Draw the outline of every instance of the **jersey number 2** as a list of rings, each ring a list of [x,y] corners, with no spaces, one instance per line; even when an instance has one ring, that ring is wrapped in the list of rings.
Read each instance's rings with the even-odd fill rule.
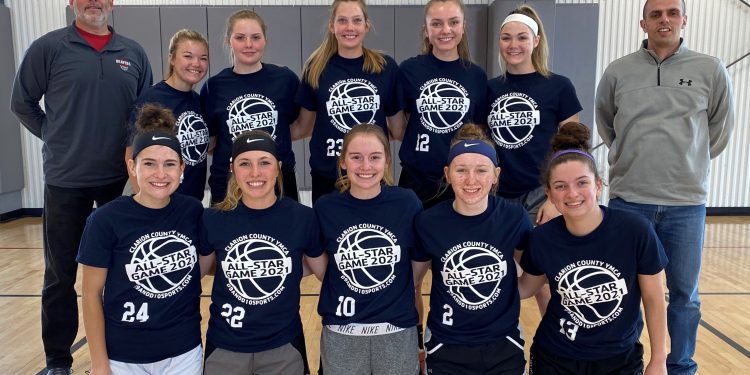
[[[454,325],[453,324],[453,320],[452,316],[453,314],[453,310],[451,306],[447,304],[444,304],[443,309],[444,307],[445,311],[443,314],[442,318],[442,324],[450,326]]]

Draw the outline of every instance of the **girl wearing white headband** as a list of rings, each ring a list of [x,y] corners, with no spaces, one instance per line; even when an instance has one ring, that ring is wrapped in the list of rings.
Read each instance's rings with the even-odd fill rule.
[[[568,78],[552,73],[548,67],[548,53],[547,38],[539,17],[532,7],[524,5],[512,11],[502,24],[499,31],[499,62],[503,72],[488,82],[487,107],[489,111],[487,122],[496,145],[503,174],[498,193],[502,197],[518,201],[526,208],[532,222],[539,225],[560,214],[546,198],[544,190],[539,181],[539,172],[550,146],[550,141],[561,125],[569,121],[577,121],[582,108],[577,98],[575,89]],[[540,310],[543,314],[549,299],[549,289],[545,288],[537,298]]]

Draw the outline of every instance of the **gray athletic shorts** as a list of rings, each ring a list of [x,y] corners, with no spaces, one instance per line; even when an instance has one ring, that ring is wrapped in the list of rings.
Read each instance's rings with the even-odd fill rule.
[[[321,363],[326,375],[415,375],[419,369],[416,326],[393,333],[371,336],[356,336],[337,333],[323,326],[321,337]]]
[[[300,375],[305,374],[305,366],[303,357],[299,350],[290,343],[280,347],[261,352],[251,353],[245,353],[235,352],[219,348],[215,348],[207,357],[205,361],[205,366],[204,375],[259,375],[294,374]]]

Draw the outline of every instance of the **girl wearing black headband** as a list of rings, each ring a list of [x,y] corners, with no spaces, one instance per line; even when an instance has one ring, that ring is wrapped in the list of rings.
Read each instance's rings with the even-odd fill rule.
[[[83,316],[92,363],[92,374],[109,373],[202,374],[202,356],[199,303],[201,274],[196,249],[199,233],[198,224],[203,211],[201,203],[192,197],[174,193],[180,184],[180,176],[184,168],[179,143],[174,131],[174,118],[169,110],[149,103],[143,107],[137,121],[139,128],[133,142],[133,158],[128,160],[128,171],[135,177],[139,190],[135,195],[121,197],[97,209],[89,216],[80,245],[77,259],[83,266]]]
[[[517,291],[517,277],[514,254],[526,246],[531,224],[523,208],[494,195],[500,172],[494,145],[478,125],[465,124],[451,142],[447,164],[444,168],[445,177],[454,192],[455,199],[441,202],[418,216],[416,222],[418,245],[415,255],[418,281],[422,278],[431,265],[432,271],[432,286],[425,342],[427,373],[435,375],[446,374],[523,374],[525,365],[523,339],[518,327],[519,322],[520,302]]]
[[[206,343],[205,374],[309,374],[301,320],[299,315],[300,283],[303,274],[303,258],[320,256],[319,232],[312,209],[282,195],[282,169],[277,144],[269,134],[260,130],[253,130],[238,135],[232,143],[230,173],[225,200],[204,212],[200,253],[216,263]]]
[[[553,295],[536,332],[531,350],[530,373],[621,374],[666,374],[666,314],[663,285],[663,269],[667,262],[666,255],[652,227],[640,216],[598,205],[603,183],[589,149],[590,131],[584,124],[568,122],[553,139],[551,151],[542,177],[547,196],[562,215],[536,228],[531,235],[529,249],[522,254],[521,263],[524,273],[519,281],[521,298],[529,297],[548,280]],[[643,325],[640,313],[641,301],[644,307],[651,351],[650,362],[644,371],[642,346],[639,342]]]

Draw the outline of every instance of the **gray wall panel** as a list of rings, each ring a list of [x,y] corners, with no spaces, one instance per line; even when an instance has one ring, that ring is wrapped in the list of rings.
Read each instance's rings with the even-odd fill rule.
[[[420,53],[421,42],[423,36],[422,27],[424,24],[424,11],[422,6],[397,6],[395,9],[395,24],[394,28],[395,40],[395,48],[394,57],[399,63]]]
[[[488,18],[488,8],[484,5],[466,5],[466,12],[467,31],[470,51],[472,61],[481,67],[486,71],[487,67],[487,34],[486,34]]]
[[[394,8],[386,6],[368,6],[368,13],[372,26],[365,39],[364,45],[368,48],[382,51],[393,57],[395,46],[395,36],[394,23],[395,21]]]
[[[232,62],[228,48],[225,44],[226,19],[233,13],[238,10],[243,9],[243,7],[209,7],[206,9],[207,15],[207,37],[209,41],[209,68],[211,75],[215,75],[223,69],[232,65]]]
[[[161,62],[163,69],[162,73],[165,79],[169,68],[169,45],[171,37],[178,31],[182,29],[188,29],[200,32],[204,37],[207,33],[206,7],[160,7],[160,24],[161,46],[162,53]],[[194,87],[198,92],[206,78],[205,78]],[[155,70],[159,64],[155,61],[151,61],[152,66]],[[206,77],[210,76],[211,72],[209,68]]]
[[[581,122],[593,128],[594,122],[593,113],[595,98],[596,70],[599,8],[599,4],[567,4],[557,6],[557,26],[555,36],[557,48],[553,58],[555,71],[570,78],[576,88],[578,98],[583,108],[581,115]]]
[[[20,124],[18,120],[9,109],[10,97],[10,89],[0,90],[0,133],[3,137],[0,137],[0,213],[8,212],[22,207],[22,199],[20,191],[24,188],[24,175],[22,158]],[[12,37],[10,11],[7,7],[0,6],[0,49],[6,52],[0,56],[0,87],[8,88],[12,87],[16,69],[14,58],[15,54]]]
[[[321,43],[328,27],[328,21],[330,12],[329,7],[317,6],[306,6],[301,8],[301,28],[302,58],[304,62],[310,55]]]
[[[151,64],[154,82],[160,82],[163,78],[163,73],[162,58],[163,54],[160,35],[160,19],[158,7],[116,7],[113,13],[113,18],[114,26],[117,32],[127,37],[138,41],[145,51]]]
[[[264,61],[278,65],[287,66],[299,76],[301,74],[303,59],[301,48],[302,43],[300,19],[300,7],[268,6],[261,6],[254,9],[263,17],[267,27],[267,45],[263,60]]]
[[[6,193],[0,193],[0,214],[9,213],[23,208],[22,199],[22,190]]]

